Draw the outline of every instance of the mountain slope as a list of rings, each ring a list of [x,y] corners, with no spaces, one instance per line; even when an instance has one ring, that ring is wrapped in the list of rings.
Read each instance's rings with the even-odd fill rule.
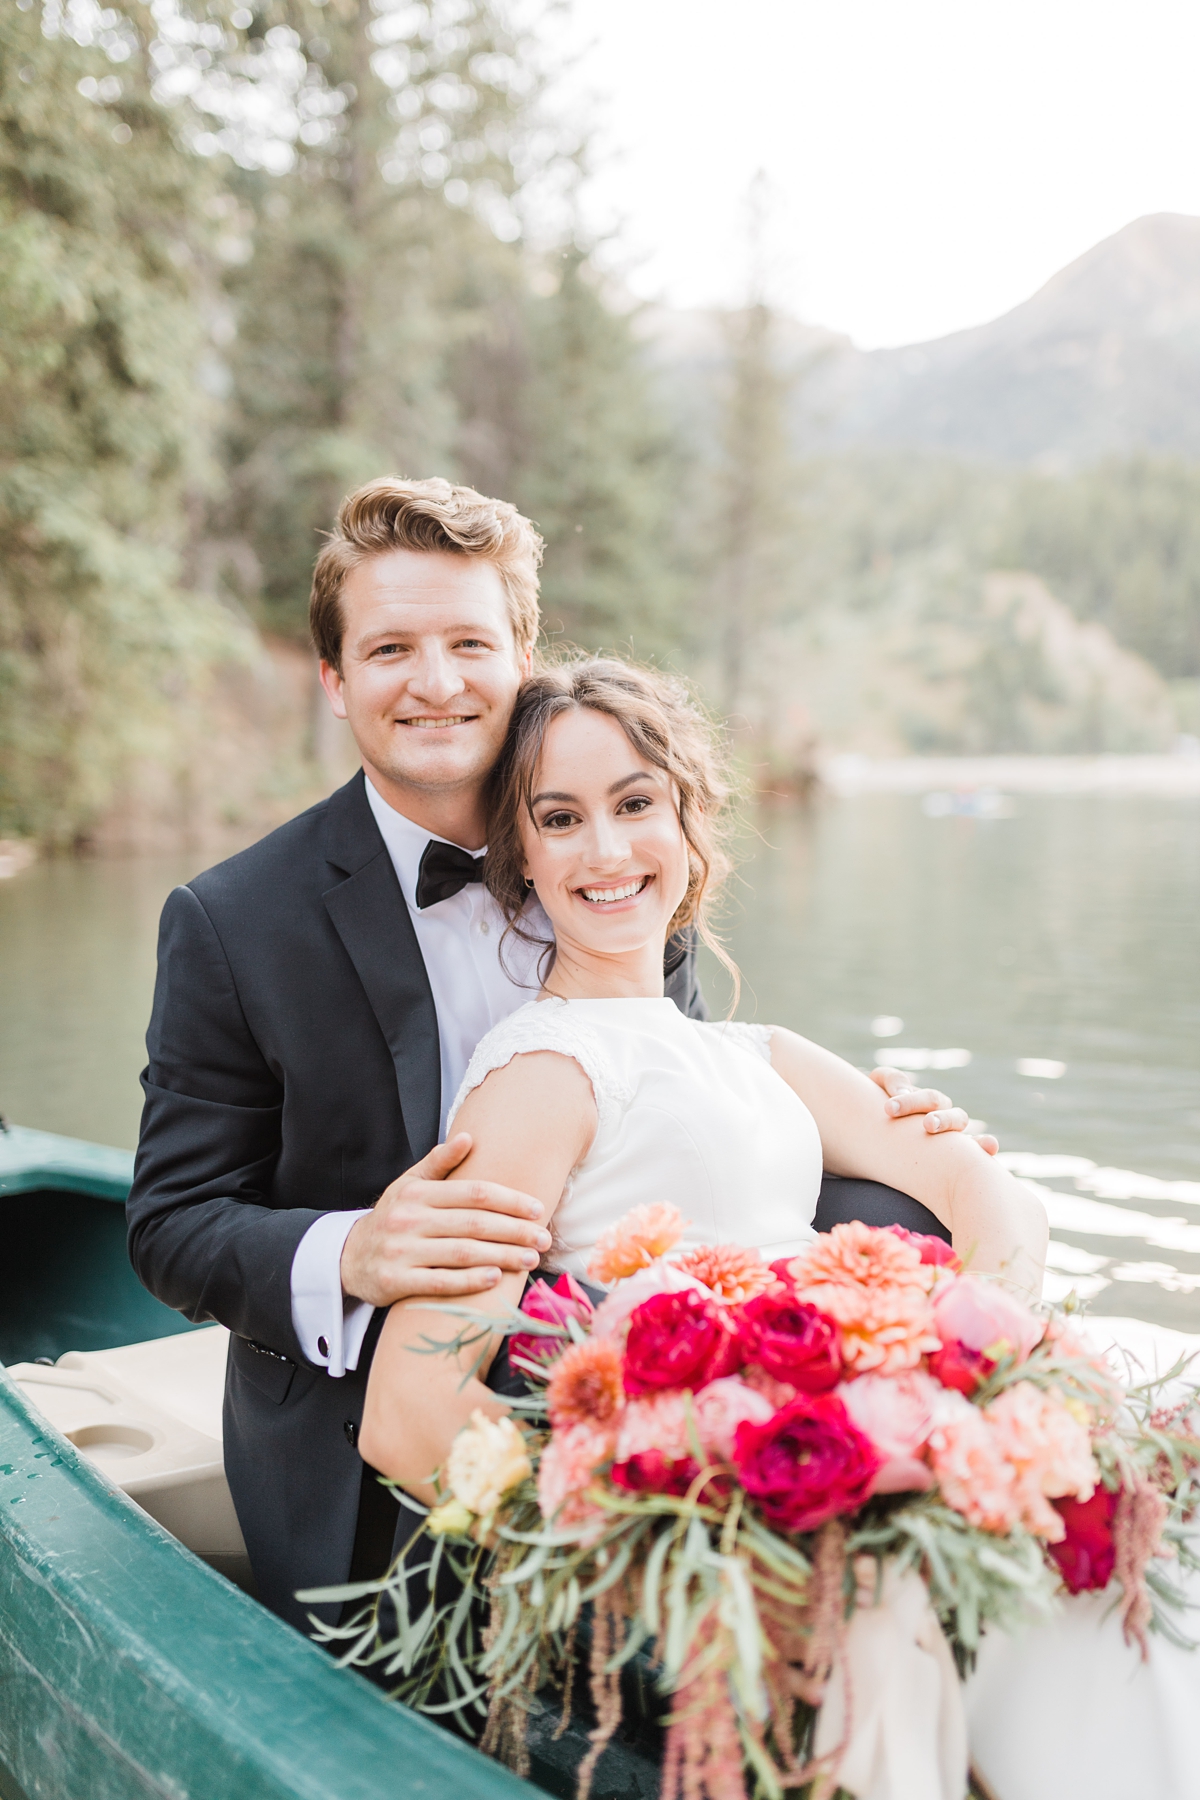
[[[807,386],[802,407],[803,437],[814,446],[904,447],[1060,467],[1135,450],[1200,456],[1200,218],[1162,213],[1137,220],[1066,267],[1030,299],[993,322],[925,344],[864,354],[848,347],[833,355]]]

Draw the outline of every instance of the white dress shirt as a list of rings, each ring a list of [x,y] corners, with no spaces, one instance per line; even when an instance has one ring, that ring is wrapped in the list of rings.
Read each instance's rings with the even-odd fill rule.
[[[366,796],[394,866],[429,979],[438,1022],[441,1088],[439,1138],[444,1134],[446,1118],[476,1045],[493,1026],[536,995],[538,950],[511,934],[499,955],[506,922],[495,901],[481,884],[468,884],[450,898],[419,911],[415,902],[419,864],[431,834],[398,812],[381,797],[367,777]],[[373,1306],[343,1296],[340,1274],[341,1253],[351,1227],[367,1210],[324,1213],[310,1228],[296,1249],[291,1270],[292,1322],[305,1356],[337,1378],[356,1367]],[[552,936],[545,914],[534,900],[528,912],[538,936]]]

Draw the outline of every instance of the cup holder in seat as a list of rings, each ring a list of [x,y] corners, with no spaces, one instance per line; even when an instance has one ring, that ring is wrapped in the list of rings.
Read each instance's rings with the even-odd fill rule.
[[[70,1441],[90,1459],[103,1466],[122,1462],[144,1454],[155,1447],[155,1435],[146,1428],[119,1422],[106,1423],[84,1426],[66,1433]]]

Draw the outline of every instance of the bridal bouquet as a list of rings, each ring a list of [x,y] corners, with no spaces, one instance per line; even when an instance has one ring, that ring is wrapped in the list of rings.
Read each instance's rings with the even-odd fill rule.
[[[611,1289],[597,1307],[571,1276],[533,1283],[511,1325],[510,1358],[530,1376],[532,1395],[499,1421],[477,1413],[456,1439],[440,1478],[441,1498],[353,1631],[345,1661],[383,1661],[401,1698],[479,1724],[482,1747],[526,1771],[525,1722],[549,1683],[564,1685],[564,1724],[577,1663],[586,1667],[596,1719],[578,1781],[582,1797],[622,1715],[621,1670],[641,1652],[668,1698],[662,1800],[742,1800],[747,1792],[867,1793],[900,1732],[906,1766],[928,1770],[920,1793],[962,1796],[967,1758],[959,1684],[987,1624],[1012,1625],[1065,1589],[1104,1588],[1115,1576],[1126,1634],[1146,1649],[1148,1627],[1171,1630],[1164,1559],[1188,1553],[1183,1528],[1200,1494],[1200,1406],[1163,1407],[1159,1390],[1124,1389],[1062,1311],[1035,1313],[994,1282],[965,1271],[942,1240],[848,1223],[772,1266],[735,1245],[676,1252],[684,1222],[673,1207],[637,1207],[601,1241],[588,1272]],[[456,1338],[455,1348],[486,1335],[479,1320]]]

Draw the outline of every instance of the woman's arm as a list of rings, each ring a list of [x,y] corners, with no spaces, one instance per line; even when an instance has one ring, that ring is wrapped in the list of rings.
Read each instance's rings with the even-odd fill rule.
[[[431,1477],[446,1457],[455,1436],[477,1407],[496,1418],[509,1408],[487,1389],[479,1376],[466,1376],[481,1351],[479,1343],[455,1356],[413,1354],[423,1338],[448,1339],[462,1322],[430,1310],[428,1300],[400,1301],[389,1310],[370,1369],[358,1447],[364,1460],[429,1505],[435,1498]],[[455,1129],[472,1135],[472,1149],[457,1173],[461,1178],[504,1183],[543,1201],[548,1225],[572,1170],[587,1155],[598,1120],[590,1082],[576,1061],[552,1051],[521,1054],[491,1074],[467,1098],[454,1120]],[[467,1301],[472,1310],[502,1316],[519,1302],[526,1277],[509,1274],[494,1288]],[[492,1340],[480,1370],[485,1373],[500,1342],[499,1333]]]
[[[954,1248],[973,1270],[997,1274],[1026,1295],[1040,1296],[1048,1231],[1045,1211],[1035,1197],[969,1139],[958,1133],[928,1135],[920,1118],[893,1119],[886,1114],[884,1096],[869,1079],[840,1058],[784,1028],[775,1027],[772,1039],[772,1064],[810,1109],[820,1133],[825,1167],[829,1173],[879,1181],[919,1199],[951,1231]]]

